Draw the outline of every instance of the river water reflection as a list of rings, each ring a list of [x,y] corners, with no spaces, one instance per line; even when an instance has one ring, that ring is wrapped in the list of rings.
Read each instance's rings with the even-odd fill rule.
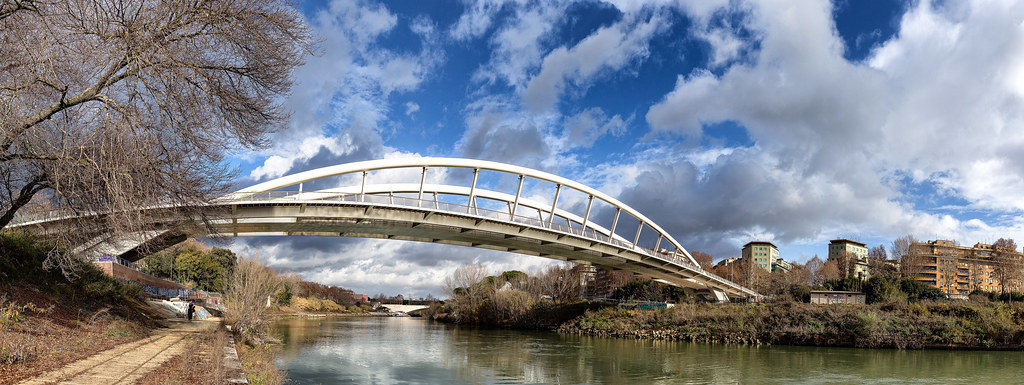
[[[760,383],[779,384],[858,383],[974,383],[984,385],[1024,382],[1024,354],[1019,352],[955,351],[913,351],[775,346],[762,347],[571,336],[547,332],[531,332],[457,327],[414,318],[364,317],[285,319],[274,324],[285,342],[277,364],[288,370],[288,379],[295,384],[606,384]]]

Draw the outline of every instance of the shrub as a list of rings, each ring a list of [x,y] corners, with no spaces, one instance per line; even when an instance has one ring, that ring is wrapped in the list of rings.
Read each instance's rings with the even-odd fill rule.
[[[872,277],[866,281],[862,287],[866,297],[867,304],[880,303],[902,303],[907,301],[908,297],[906,293],[902,291],[899,277],[890,275],[881,275]]]
[[[941,290],[913,279],[903,279],[900,283],[901,290],[905,293],[910,301],[925,300],[938,300],[946,298],[946,294]]]
[[[789,287],[789,293],[795,301],[797,301],[805,303],[809,303],[812,289],[810,286],[801,284],[796,284]]]
[[[240,258],[230,279],[225,296],[226,305],[228,309],[225,314],[227,322],[234,325],[237,331],[247,340],[252,340],[261,336],[266,332],[265,328],[266,308],[267,298],[273,295],[279,284],[275,273],[269,268],[262,265],[253,258]]]

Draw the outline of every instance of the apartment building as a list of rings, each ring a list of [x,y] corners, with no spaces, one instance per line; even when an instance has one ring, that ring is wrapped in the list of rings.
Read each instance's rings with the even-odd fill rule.
[[[779,259],[779,252],[777,246],[770,242],[764,241],[752,241],[744,245],[741,254],[741,259],[746,266],[750,266],[760,268],[770,272]]]
[[[791,263],[779,257],[772,265],[772,272],[787,272],[791,271],[793,267]]]
[[[950,295],[964,296],[975,290],[1018,292],[1024,291],[1022,284],[1022,254],[1015,250],[999,250],[995,245],[976,243],[973,247],[961,246],[947,240],[935,240],[911,244],[908,257],[901,267],[907,269],[914,278],[930,286],[938,288]],[[1013,277],[1005,282],[1005,289],[999,277]],[[999,272],[1001,266],[1012,270],[1004,274]],[[1003,252],[1006,258],[1001,260],[996,252]]]
[[[583,265],[576,266],[581,276],[581,283],[584,288],[584,297],[598,298],[611,297],[616,289],[624,285],[630,279],[630,275],[620,271],[615,271],[599,267]]]
[[[828,260],[835,260],[847,255],[856,259],[853,267],[853,275],[861,279],[866,279],[870,277],[868,265],[868,249],[866,244],[848,239],[838,239],[830,241],[828,251]]]

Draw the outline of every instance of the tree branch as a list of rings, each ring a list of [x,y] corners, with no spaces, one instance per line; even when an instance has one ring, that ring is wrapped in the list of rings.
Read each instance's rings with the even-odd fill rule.
[[[6,19],[8,17],[19,11],[31,11],[38,12],[35,0],[0,0],[0,20]]]
[[[124,78],[124,74],[115,78],[116,75],[129,64],[127,53],[116,63],[110,67],[98,81],[71,98],[67,98],[67,87],[63,89],[60,99],[41,111],[29,117],[18,126],[9,132],[0,147],[0,151],[8,151],[15,141],[15,138],[19,136],[24,132],[35,125],[47,120],[55,114],[63,110],[91,100],[95,100],[97,96],[103,89],[117,81]]]
[[[6,227],[14,217],[18,210],[30,202],[33,196],[40,191],[49,187],[46,181],[48,177],[44,174],[38,174],[21,188],[18,197],[11,201],[11,206],[7,208],[0,217],[0,229]]]

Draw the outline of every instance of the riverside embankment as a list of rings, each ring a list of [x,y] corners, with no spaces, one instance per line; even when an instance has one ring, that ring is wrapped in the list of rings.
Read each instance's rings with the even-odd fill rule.
[[[560,333],[599,336],[761,345],[765,344],[912,349],[1024,349],[1024,304],[984,303],[961,301],[925,302],[907,304],[899,303],[875,305],[820,305],[792,302],[756,304],[681,304],[669,309],[650,311],[629,311],[610,308],[587,312],[581,316],[563,324],[557,329]]]

